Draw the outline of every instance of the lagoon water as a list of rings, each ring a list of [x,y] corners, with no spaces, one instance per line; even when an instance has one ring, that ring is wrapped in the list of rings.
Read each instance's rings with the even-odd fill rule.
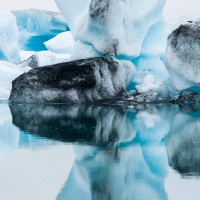
[[[199,104],[185,105],[141,105],[121,106],[95,105],[91,106],[75,105],[9,105],[1,102],[0,107],[0,199],[5,200],[127,200],[191,200],[200,199],[200,108]]]

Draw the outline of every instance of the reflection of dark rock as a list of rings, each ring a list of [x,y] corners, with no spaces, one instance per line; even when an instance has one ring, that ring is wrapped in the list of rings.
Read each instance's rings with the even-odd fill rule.
[[[34,69],[29,72],[22,75],[13,81],[11,94],[10,99],[11,102],[44,103],[65,103],[76,102],[74,103],[89,101],[99,101],[124,97],[126,94],[125,88],[130,66],[126,65],[127,64],[122,65],[120,61],[112,58],[93,58],[89,59],[81,60],[76,61],[58,64]]]
[[[127,109],[124,109],[116,107],[90,107],[78,106],[54,105],[10,105],[11,112],[13,117],[13,123],[17,126],[24,131],[44,137],[51,139],[67,142],[77,142],[93,144],[100,145],[105,145],[110,143],[121,142],[133,139],[132,133],[134,133],[129,123],[126,119],[126,115]],[[121,134],[123,130],[125,134]]]
[[[191,175],[200,176],[200,114],[199,109],[195,108],[197,109],[193,110],[190,114],[191,109],[186,109],[187,113],[187,115],[183,113],[180,113],[176,114],[176,115],[172,121],[171,126],[170,132],[167,137],[166,141],[166,145],[169,161],[170,166],[174,169],[181,173],[183,175]]]

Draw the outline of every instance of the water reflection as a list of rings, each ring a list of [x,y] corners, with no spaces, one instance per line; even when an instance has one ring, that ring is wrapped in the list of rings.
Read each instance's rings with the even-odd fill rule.
[[[46,141],[50,145],[54,145],[59,141],[72,144],[76,158],[72,168],[56,198],[59,200],[69,199],[74,200],[84,199],[101,200],[142,199],[164,200],[169,198],[165,186],[165,180],[168,175],[169,165],[184,177],[198,177],[200,173],[200,110],[199,105],[166,105],[132,106],[128,107],[120,106],[82,106],[75,105],[71,106],[63,105],[10,105],[10,109],[12,114],[12,121],[15,126],[11,125],[8,119],[0,124],[0,132],[5,134],[0,135],[0,142],[10,141],[10,145],[16,148],[25,146],[29,147],[30,142],[39,146],[44,146]],[[13,138],[9,140],[10,134],[8,130],[12,130]],[[37,140],[33,139],[38,137],[43,139]]]
[[[178,107],[171,108],[166,105],[159,105],[155,106],[134,108],[134,107],[87,106],[45,105],[18,105],[20,106],[10,105],[14,124],[24,131],[44,137],[55,140],[73,143],[76,158],[72,169],[66,182],[57,197],[58,200],[67,199],[86,199],[103,200],[111,199],[115,200],[120,199],[167,199],[167,195],[164,188],[164,181],[167,174],[168,165],[167,162],[167,156],[164,143],[165,137],[169,130],[171,117]],[[169,110],[172,112],[165,112]]]
[[[102,146],[113,144],[130,142],[134,140],[137,133],[137,139],[141,142],[157,142],[161,140],[164,135],[168,132],[170,124],[169,119],[172,114],[165,111],[169,108],[165,105],[157,106],[158,107],[142,108],[138,109],[118,106],[119,107],[101,106],[80,106],[76,105],[72,106],[62,105],[10,105],[11,112],[13,117],[13,123],[22,130],[32,134],[51,139],[66,142],[74,142]]]
[[[166,141],[166,147],[168,155],[169,164],[172,168],[176,170],[184,176],[195,176],[200,177],[200,112],[199,105],[193,105],[191,106],[186,106],[182,108],[183,112],[179,112],[174,115],[171,123],[171,127],[168,135]]]

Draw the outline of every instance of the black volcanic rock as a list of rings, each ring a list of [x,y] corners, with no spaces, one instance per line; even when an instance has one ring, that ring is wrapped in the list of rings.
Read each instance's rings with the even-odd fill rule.
[[[116,59],[112,58],[93,58],[89,59],[81,60],[76,61],[68,62],[34,69],[27,73],[23,74],[13,81],[11,94],[9,99],[11,102],[26,103],[77,103],[89,101],[92,102],[103,101],[118,98],[122,98],[126,96],[126,82],[130,73],[132,66],[127,62],[120,61]]]

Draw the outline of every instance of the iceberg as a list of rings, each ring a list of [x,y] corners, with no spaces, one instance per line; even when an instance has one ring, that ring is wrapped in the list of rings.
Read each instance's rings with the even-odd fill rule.
[[[200,55],[200,39],[199,35],[200,31],[200,21],[196,21],[192,22],[188,22],[187,24],[182,25],[170,34],[168,38],[168,43],[166,52],[165,57],[165,63],[166,67],[169,72],[171,82],[174,88],[174,93],[179,93],[183,90],[190,89],[195,92],[199,92],[200,80],[200,69],[199,71],[200,61],[199,59]]]
[[[52,52],[56,53],[57,54],[71,54],[72,51],[74,47],[75,42],[72,35],[70,31],[66,31],[68,32],[64,32],[59,34],[53,38],[45,42],[44,43],[45,47]]]
[[[78,62],[86,70],[85,62],[89,62],[98,58],[98,67],[94,62],[95,68],[94,79],[95,85],[86,92],[80,92],[80,88],[83,88],[78,81],[75,85],[60,85],[70,88],[69,92],[65,98],[65,102],[69,100],[73,102],[92,101],[118,99],[121,93],[121,98],[127,97],[126,99],[140,102],[170,101],[171,98],[176,98],[184,90],[189,88],[190,92],[198,92],[200,84],[198,66],[198,54],[193,51],[199,48],[198,41],[199,21],[189,21],[186,25],[182,25],[171,34],[167,24],[163,19],[162,13],[166,0],[153,0],[150,5],[146,0],[126,0],[122,1],[108,0],[103,1],[97,0],[74,1],[68,0],[54,0],[63,14],[34,9],[19,11],[12,11],[9,15],[13,20],[13,27],[15,26],[15,36],[16,42],[8,45],[0,44],[0,58],[16,64],[18,69],[28,66],[35,68],[51,65],[49,69],[58,67],[57,63],[62,62],[66,66],[71,65],[71,61],[74,61],[74,67]],[[65,95],[51,84],[40,85],[38,78],[38,84],[43,87],[48,85],[48,89],[42,91],[40,98],[36,95],[40,102],[46,102],[47,98],[51,103],[59,102]],[[0,85],[1,93],[9,94],[10,86]],[[111,63],[109,69],[99,72],[99,70],[108,61]],[[186,19],[181,18],[170,23],[175,27]],[[111,73],[113,66],[117,67],[116,74]],[[43,74],[47,68],[43,69],[36,69],[35,73],[43,71]],[[73,79],[79,80],[80,76],[75,73]],[[12,51],[8,51],[8,46],[15,50],[15,55]],[[29,97],[25,96],[29,93],[24,93],[24,100]],[[25,80],[33,71],[23,76],[26,76]],[[19,64],[21,55],[23,62]],[[34,89],[34,80],[31,84]],[[13,102],[17,100],[11,98]],[[20,90],[16,88],[15,92]],[[6,42],[4,37],[2,40]],[[58,79],[61,77],[53,77]],[[17,61],[16,56],[19,57]],[[52,99],[50,94],[52,92]],[[60,94],[62,98],[58,97]]]
[[[135,0],[129,1],[117,2],[113,0],[109,1],[88,0],[84,2],[79,1],[73,2],[61,0],[54,0],[57,4],[68,24],[72,33],[75,43],[72,53],[72,60],[95,57],[106,56],[113,56],[120,60],[128,60],[132,62],[136,69],[126,88],[130,95],[132,91],[138,94],[147,94],[150,92],[154,92],[161,96],[167,94],[167,86],[165,86],[165,81],[169,79],[169,74],[164,65],[164,56],[167,44],[167,38],[170,32],[166,24],[163,19],[162,11],[166,1],[165,0],[159,1],[153,0],[150,5],[145,1],[139,1]],[[144,85],[144,80],[149,76],[154,77],[154,82],[149,86]]]
[[[130,74],[132,74],[134,70],[134,67],[131,62],[127,61],[118,60],[114,58],[92,58],[90,59],[86,59],[75,61],[62,63],[58,64],[34,69],[29,72],[22,75],[13,81],[12,86],[12,91],[9,99],[11,102],[36,103],[69,103],[94,102],[98,102],[102,101],[115,99],[120,98],[125,98],[127,94],[125,89],[126,85],[130,78]]]
[[[17,30],[16,20],[13,14],[9,12],[0,12],[0,60],[3,60],[11,62],[17,64],[21,61],[20,60],[18,45],[18,28]]]
[[[141,51],[142,45],[147,34],[150,28],[161,21],[162,21],[162,10],[166,0],[153,0],[150,5],[146,0],[133,0],[131,1],[127,0],[123,1],[107,0],[103,1],[95,0],[89,0],[83,1],[79,0],[75,1],[67,0],[55,0],[59,9],[60,9],[67,22],[75,40],[75,52],[79,52],[75,55],[75,58],[87,58],[92,56],[88,54],[86,56],[85,53],[79,50],[83,45],[85,49],[93,49],[93,53],[97,52],[105,56],[113,56],[131,58],[139,57]]]
[[[47,50],[44,44],[42,44],[55,36],[60,33],[69,30],[65,20],[61,14],[49,11],[47,11],[36,9],[26,9],[28,10],[16,11],[12,11],[13,14],[16,18],[19,34],[19,46],[21,50],[37,51],[46,50]]]

